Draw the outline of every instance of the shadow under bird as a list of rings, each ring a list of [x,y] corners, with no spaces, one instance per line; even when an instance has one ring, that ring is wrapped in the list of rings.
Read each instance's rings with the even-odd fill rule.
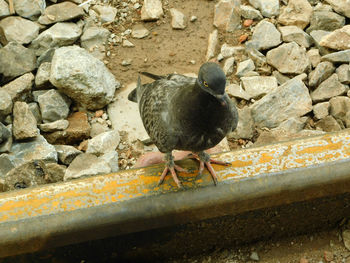
[[[165,159],[166,163],[165,168],[159,180],[160,185],[169,171],[178,187],[183,187],[177,176],[176,171],[183,172],[188,172],[174,163],[174,159],[172,153],[173,150],[184,150],[193,152],[192,157],[200,160],[199,173],[202,174],[205,165],[209,171],[213,179],[215,184],[217,184],[217,175],[211,164],[212,163],[224,165],[228,165],[229,163],[211,159],[209,155],[204,151],[217,145],[226,135],[237,127],[238,118],[238,114],[235,106],[225,91],[226,78],[224,73],[217,63],[207,62],[201,66],[197,78],[190,77],[178,74],[169,74],[164,76],[160,76],[145,72],[140,73],[155,80],[154,82],[147,84],[141,84],[140,75],[138,79],[137,87],[129,94],[128,99],[138,103],[141,117],[145,128],[151,139],[162,153],[165,153]]]

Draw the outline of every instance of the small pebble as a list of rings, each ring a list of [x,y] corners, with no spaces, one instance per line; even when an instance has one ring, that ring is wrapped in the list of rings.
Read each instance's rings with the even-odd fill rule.
[[[103,113],[102,118],[103,120],[107,120],[108,119],[108,115],[105,113]]]
[[[220,53],[217,57],[217,59],[219,62],[223,60],[224,58],[224,56]]]
[[[99,117],[98,118],[102,116],[104,114],[103,110],[99,110],[95,112],[95,117]]]
[[[243,26],[248,27],[252,25],[253,21],[252,19],[248,19],[243,22]]]
[[[127,66],[131,65],[132,61],[132,59],[126,59],[122,61],[121,65],[123,66]]]
[[[194,65],[196,62],[195,60],[191,60],[190,63]]]
[[[191,16],[190,21],[191,22],[195,22],[197,19],[197,17],[195,16]]]
[[[257,252],[253,251],[250,256],[250,259],[255,261],[259,261],[259,257]]]

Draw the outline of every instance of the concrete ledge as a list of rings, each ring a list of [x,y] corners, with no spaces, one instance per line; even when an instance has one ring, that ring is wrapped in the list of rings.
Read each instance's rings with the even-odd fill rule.
[[[179,190],[169,176],[161,187],[156,186],[163,165],[126,171],[67,182],[0,194],[0,258],[21,253],[38,251],[46,248],[141,231],[231,215],[235,215],[253,210],[338,195],[350,192],[350,131],[344,131],[320,136],[220,154],[214,157],[233,163],[231,167],[215,166],[219,179],[219,185],[215,187],[208,172],[196,178],[197,171],[191,174],[180,174],[186,190]],[[197,169],[199,164],[191,160],[185,160],[182,165],[190,169]]]

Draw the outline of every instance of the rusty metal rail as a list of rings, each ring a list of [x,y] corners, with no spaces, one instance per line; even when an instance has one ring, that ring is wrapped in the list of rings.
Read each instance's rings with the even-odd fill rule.
[[[0,194],[0,258],[21,253],[32,252],[47,248],[167,226],[245,212],[253,210],[350,192],[350,131],[345,131],[326,135],[219,154],[215,158],[230,162],[233,166],[227,167],[215,166],[219,180],[219,185],[215,187],[209,175],[205,173],[200,177],[196,176],[197,170],[189,174],[179,173],[185,189],[180,191],[169,176],[161,186],[157,184],[163,165],[129,170],[122,172],[10,192]],[[184,160],[181,164],[189,169],[198,169],[198,164],[193,160]]]

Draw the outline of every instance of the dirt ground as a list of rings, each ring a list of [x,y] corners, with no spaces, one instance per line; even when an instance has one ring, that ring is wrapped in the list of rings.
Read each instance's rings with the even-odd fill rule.
[[[255,244],[242,247],[237,249],[216,251],[212,253],[181,260],[169,261],[174,263],[178,262],[205,263],[213,262],[224,263],[241,263],[245,262],[274,263],[325,263],[329,262],[340,263],[350,263],[350,252],[345,248],[340,236],[340,233],[337,229],[332,231],[329,231],[317,233],[310,235],[304,235],[272,241],[268,240],[259,242]],[[258,255],[259,261],[252,260],[251,257],[254,252]]]

